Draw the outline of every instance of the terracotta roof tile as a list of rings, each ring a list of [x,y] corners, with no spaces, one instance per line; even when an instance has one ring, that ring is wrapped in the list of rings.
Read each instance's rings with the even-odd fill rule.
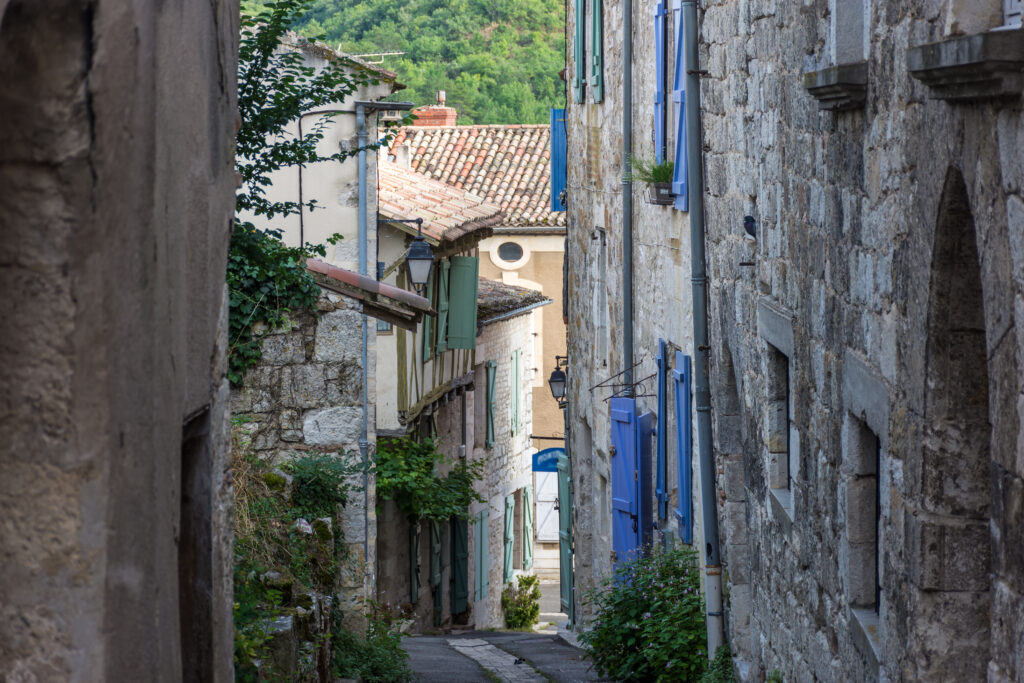
[[[435,127],[405,127],[398,133],[392,144],[392,154],[396,146],[407,144],[410,151],[410,166],[417,174],[472,193],[500,207],[505,215],[502,226],[565,226],[565,212],[550,212],[550,130],[548,125],[482,125]]]

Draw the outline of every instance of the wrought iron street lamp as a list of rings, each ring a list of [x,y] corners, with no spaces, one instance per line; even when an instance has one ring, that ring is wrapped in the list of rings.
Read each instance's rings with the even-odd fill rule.
[[[558,402],[560,408],[564,408],[566,403],[565,395],[566,391],[567,378],[566,373],[560,368],[567,367],[568,356],[556,356],[556,365],[549,378],[548,382],[552,395]]]
[[[433,253],[430,247],[426,242],[422,234],[422,217],[402,222],[416,223],[418,232],[405,256],[407,272],[409,279],[417,293],[422,295],[430,278],[434,259]]]

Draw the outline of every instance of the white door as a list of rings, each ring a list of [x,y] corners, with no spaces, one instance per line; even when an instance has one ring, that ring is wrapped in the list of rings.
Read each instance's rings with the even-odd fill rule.
[[[559,528],[556,504],[557,500],[557,472],[535,472],[536,490],[536,501],[537,529],[536,542],[556,542],[560,539],[558,533]]]

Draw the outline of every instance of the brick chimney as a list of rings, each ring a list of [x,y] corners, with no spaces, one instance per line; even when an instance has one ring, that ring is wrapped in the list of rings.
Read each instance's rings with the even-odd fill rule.
[[[431,127],[456,126],[457,113],[456,109],[445,106],[446,94],[444,90],[437,91],[437,104],[417,108],[412,111],[418,119],[412,125],[419,127]]]

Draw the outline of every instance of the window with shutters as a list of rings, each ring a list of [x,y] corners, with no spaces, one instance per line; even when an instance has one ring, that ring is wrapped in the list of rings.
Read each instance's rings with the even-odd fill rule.
[[[675,143],[672,189],[675,199],[675,208],[682,211],[688,211],[688,169],[686,123],[686,71],[684,45],[684,26],[681,0],[673,0],[674,27],[673,31],[674,53],[674,66],[672,95],[675,111],[674,139]]]
[[[493,448],[495,440],[495,395],[496,373],[497,365],[495,361],[491,360],[486,362],[485,367],[486,387],[485,408],[486,412],[485,427],[486,432],[485,439],[485,448],[489,449]]]
[[[1004,0],[1004,26],[1016,26],[1018,27],[1022,25],[1022,0]]]
[[[593,101],[597,103],[603,102],[603,89],[604,85],[603,74],[603,0],[592,0],[591,13],[591,64],[590,83]]]
[[[510,404],[509,409],[510,430],[513,437],[520,433],[522,422],[522,351],[518,349],[513,352],[510,361]]]
[[[666,152],[666,110],[667,104],[665,95],[666,89],[667,57],[667,0],[658,0],[655,10],[654,20],[655,40],[655,88],[654,111],[654,150],[657,164],[664,161]]]
[[[586,78],[585,73],[585,46],[586,24],[585,17],[587,0],[574,0],[575,4],[574,39],[574,73],[573,88],[574,100],[578,103],[582,103],[584,99]]]
[[[477,257],[453,256],[449,267],[447,294],[448,298],[447,329],[447,341],[446,345],[448,349],[474,349],[476,344],[477,322],[477,305],[479,261]]]
[[[503,567],[503,583],[507,583],[512,580],[514,573],[513,559],[514,555],[513,551],[515,538],[514,531],[515,498],[514,494],[510,494],[505,497],[504,518],[504,529],[503,540],[504,544]]]

